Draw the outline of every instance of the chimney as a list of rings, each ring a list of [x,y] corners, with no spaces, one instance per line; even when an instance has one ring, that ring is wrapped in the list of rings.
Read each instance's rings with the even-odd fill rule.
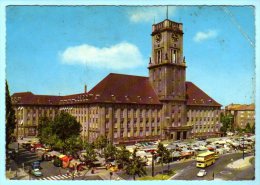
[[[85,83],[84,88],[84,93],[87,93],[87,85]]]

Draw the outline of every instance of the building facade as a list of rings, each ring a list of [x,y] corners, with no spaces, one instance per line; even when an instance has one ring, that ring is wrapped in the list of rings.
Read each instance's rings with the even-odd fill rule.
[[[244,129],[245,129],[247,124],[249,124],[251,128],[255,125],[255,105],[253,104],[245,105],[247,104],[231,104],[225,107],[225,114],[231,114],[234,118],[234,124],[233,122],[234,129],[239,129],[237,128]]]
[[[66,96],[57,96],[35,95],[30,92],[17,93],[13,94],[12,98],[16,113],[18,125],[18,135],[25,136],[36,136],[39,117],[47,116],[52,118],[61,111],[65,111],[76,117],[77,121],[81,123],[83,130],[81,134],[84,139],[92,142],[100,135],[105,135],[112,143],[133,143],[139,141],[160,140],[169,139],[176,140],[185,139],[193,137],[202,137],[217,136],[219,133],[220,104],[213,99],[191,82],[186,82],[186,63],[183,54],[183,25],[167,19],[152,26],[152,52],[148,68],[149,72],[149,77],[135,76],[111,73],[101,81],[92,89],[88,92]]]

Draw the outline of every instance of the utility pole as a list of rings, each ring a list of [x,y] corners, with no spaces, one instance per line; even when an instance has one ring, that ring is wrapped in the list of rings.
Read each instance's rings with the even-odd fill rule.
[[[154,177],[154,159],[155,155],[154,157],[154,152],[152,152],[152,177]]]
[[[244,137],[242,138],[243,144],[243,161],[244,159]]]

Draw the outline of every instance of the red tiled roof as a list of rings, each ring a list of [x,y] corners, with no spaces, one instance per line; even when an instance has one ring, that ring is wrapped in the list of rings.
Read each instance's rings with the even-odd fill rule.
[[[92,89],[88,92],[89,97],[93,96],[92,97],[92,101],[97,102],[105,102],[126,103],[149,104],[161,104],[154,90],[151,85],[150,86],[149,80],[147,77],[127,75],[117,74],[111,73],[100,82]]]
[[[187,101],[187,105],[194,106],[198,105],[199,106],[221,106],[221,104],[217,103],[215,100],[210,97],[203,91],[201,89],[191,82],[186,82],[186,89]]]
[[[156,105],[161,104],[154,90],[149,82],[149,78],[147,77],[118,74],[112,73],[107,76],[101,81],[93,88],[87,93],[76,94],[64,96],[35,95],[31,92],[19,93],[12,94],[12,98],[17,100],[15,104],[37,104],[56,105],[82,103],[111,103],[152,104]],[[186,82],[187,105],[210,106],[222,106],[210,97],[204,92],[191,82]]]
[[[23,92],[19,93],[14,93],[12,96],[12,101],[16,104],[25,104],[30,105],[34,104],[45,105],[58,105],[60,98],[60,96],[42,95],[34,95],[33,93],[29,92]]]

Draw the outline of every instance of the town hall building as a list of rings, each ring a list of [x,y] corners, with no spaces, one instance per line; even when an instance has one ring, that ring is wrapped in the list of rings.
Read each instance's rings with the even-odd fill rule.
[[[152,52],[148,67],[149,73],[149,77],[127,75],[123,74],[116,74],[112,73],[107,76],[88,92],[86,88],[84,93],[65,96],[37,95],[30,92],[13,93],[12,100],[15,109],[18,126],[18,135],[24,137],[37,136],[37,129],[40,117],[46,116],[52,118],[60,112],[64,111],[76,117],[82,126],[82,136],[84,140],[91,142],[95,140],[99,135],[104,135],[112,142],[116,144],[123,143],[133,143],[141,141],[163,140],[167,139],[174,140],[179,140],[197,137],[196,138],[218,136],[220,133],[220,111],[221,105],[214,100],[198,87],[194,83],[186,81],[186,62],[183,53],[183,24],[179,23],[167,19],[152,26]]]

